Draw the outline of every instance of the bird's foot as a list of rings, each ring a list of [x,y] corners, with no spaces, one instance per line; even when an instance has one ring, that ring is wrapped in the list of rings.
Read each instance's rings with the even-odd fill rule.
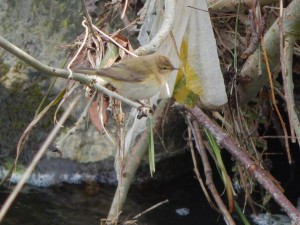
[[[150,116],[154,111],[152,108],[153,107],[142,105],[139,108],[138,106],[137,112],[138,110],[137,119],[141,119],[141,118]]]

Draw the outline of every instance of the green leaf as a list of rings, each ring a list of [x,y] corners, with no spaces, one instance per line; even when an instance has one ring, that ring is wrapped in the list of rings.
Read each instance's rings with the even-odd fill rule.
[[[149,131],[150,129],[149,136],[148,153],[149,160],[149,164],[151,177],[153,177],[153,175],[155,172],[155,155],[154,146],[153,129],[153,121],[152,117],[148,117],[147,121],[148,123]]]

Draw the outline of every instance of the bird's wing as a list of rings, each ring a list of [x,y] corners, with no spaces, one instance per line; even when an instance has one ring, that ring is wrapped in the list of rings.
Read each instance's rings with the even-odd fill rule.
[[[113,65],[112,67],[105,68],[98,70],[96,70],[97,75],[110,78],[117,80],[129,82],[141,82],[145,79],[145,75],[144,75],[146,71],[143,69],[138,70],[136,67],[134,70],[134,72],[130,65],[122,63],[118,63],[120,64]]]

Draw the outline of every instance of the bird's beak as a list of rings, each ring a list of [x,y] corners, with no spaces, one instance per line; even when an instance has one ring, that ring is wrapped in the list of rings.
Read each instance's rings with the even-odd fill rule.
[[[174,67],[172,64],[171,67],[172,65],[172,70],[179,70],[181,68],[177,67]]]

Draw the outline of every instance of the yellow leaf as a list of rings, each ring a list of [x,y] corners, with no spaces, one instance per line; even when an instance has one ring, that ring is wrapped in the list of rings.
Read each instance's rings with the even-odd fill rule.
[[[198,76],[196,72],[192,66],[188,61],[188,46],[187,39],[188,38],[184,37],[181,47],[180,52],[180,56],[183,66],[182,70],[179,70],[178,72],[173,94],[177,102],[181,103],[187,106],[188,107],[193,107],[196,103],[198,99],[198,97],[202,95],[203,91],[201,83]]]

